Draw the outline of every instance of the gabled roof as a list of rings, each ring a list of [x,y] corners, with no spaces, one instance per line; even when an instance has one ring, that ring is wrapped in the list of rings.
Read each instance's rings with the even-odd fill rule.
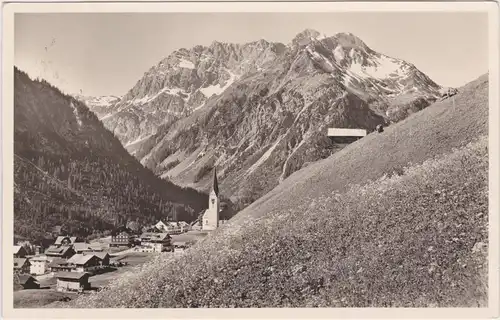
[[[122,227],[115,228],[111,233],[112,236],[115,236],[119,234],[124,233],[129,234],[129,235],[133,233],[131,229],[125,226],[120,226]]]
[[[53,267],[64,266],[68,264],[68,261],[64,259],[58,258],[56,258],[49,263],[49,267]]]
[[[171,238],[169,234],[164,232],[162,233],[154,233],[146,232],[141,235],[141,238],[148,238],[152,241],[161,241],[167,238]]]
[[[50,246],[50,247],[46,249],[45,254],[58,255],[63,255],[72,247],[66,246],[67,247],[62,247]]]
[[[58,245],[62,244],[62,241],[67,238],[69,239],[71,244],[75,243],[77,238],[77,237],[62,236],[58,236],[56,239],[55,244]]]
[[[19,283],[22,285],[26,284],[31,278],[34,281],[32,282],[38,283],[37,279],[30,275],[26,274],[23,274],[18,276],[19,280]]]
[[[167,238],[170,238],[170,235],[167,233],[156,233],[152,235],[151,238],[152,241],[161,241]]]
[[[90,248],[90,244],[85,242],[75,242],[73,245],[74,250],[77,251],[89,250]]]
[[[56,278],[68,279],[72,279],[79,280],[84,277],[88,277],[89,275],[89,273],[83,272],[59,272],[56,274]]]
[[[15,245],[13,246],[14,254],[18,254],[20,250],[22,247],[23,246]]]
[[[35,256],[30,259],[30,261],[46,261],[48,260],[47,256],[43,255],[38,255],[40,256]]]
[[[107,257],[106,256],[110,257],[109,253],[107,252],[93,252],[92,254],[99,258],[99,259],[103,260]]]
[[[26,262],[30,263],[29,262],[27,258],[14,258],[14,268],[20,268],[26,264]]]
[[[102,259],[93,254],[75,254],[69,259],[68,260],[68,264],[83,265],[84,265],[90,260],[94,257],[98,258],[96,259]]]

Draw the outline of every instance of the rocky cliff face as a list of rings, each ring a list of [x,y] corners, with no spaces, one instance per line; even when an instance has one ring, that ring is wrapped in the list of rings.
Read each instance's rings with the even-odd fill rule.
[[[427,106],[439,97],[440,87],[410,63],[378,53],[370,48],[360,39],[350,33],[341,33],[328,37],[313,30],[306,30],[299,34],[287,45],[262,40],[242,45],[214,42],[209,47],[197,46],[189,50],[183,49],[176,51],[146,72],[143,78],[101,119],[116,135],[133,155],[157,174],[181,185],[207,189],[210,182],[209,170],[216,165],[222,182],[221,192],[233,200],[248,203],[271,189],[293,172],[310,162],[329,156],[336,147],[326,135],[327,127],[363,128],[372,131],[377,124],[398,121]]]
[[[116,104],[121,100],[121,97],[113,96],[102,96],[96,97],[80,95],[76,95],[75,98],[85,103],[89,108],[92,111],[96,114],[99,119],[111,113],[114,106]]]

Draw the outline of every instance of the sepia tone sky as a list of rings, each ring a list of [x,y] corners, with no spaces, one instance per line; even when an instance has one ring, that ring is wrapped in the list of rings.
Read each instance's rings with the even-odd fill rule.
[[[446,86],[461,86],[488,71],[488,18],[486,13],[360,13],[68,13],[46,14],[19,13],[15,15],[15,65],[33,77],[42,77],[68,93],[82,93],[86,95],[124,95],[142,76],[147,70],[176,49],[189,48],[197,44],[208,45],[214,40],[237,43],[243,43],[261,39],[289,43],[296,34],[309,27],[330,36],[338,32],[350,32],[361,38],[368,46],[377,51],[412,63],[439,84]]]

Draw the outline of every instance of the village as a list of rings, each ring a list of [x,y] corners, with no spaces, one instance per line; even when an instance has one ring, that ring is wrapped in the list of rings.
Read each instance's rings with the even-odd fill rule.
[[[213,178],[213,185],[209,196],[208,209],[197,219],[191,223],[183,221],[159,221],[155,224],[139,231],[135,231],[125,226],[121,226],[112,231],[110,236],[87,242],[77,237],[65,234],[57,236],[54,242],[46,248],[39,246],[33,246],[25,242],[18,242],[13,248],[13,268],[15,281],[14,294],[15,300],[23,300],[24,296],[35,297],[47,296],[56,293],[65,293],[59,297],[70,299],[68,295],[81,294],[100,290],[110,282],[133,268],[146,262],[158,254],[173,254],[177,255],[182,253],[226,221],[218,219],[221,209],[216,171],[214,169]],[[55,228],[57,232],[61,232],[61,228]]]

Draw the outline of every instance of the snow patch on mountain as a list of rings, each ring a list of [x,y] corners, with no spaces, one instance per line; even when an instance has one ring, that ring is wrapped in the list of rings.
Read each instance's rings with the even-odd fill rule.
[[[220,84],[208,86],[208,87],[198,89],[208,98],[214,95],[218,95],[222,93],[224,91],[233,83],[238,79],[238,76],[230,71],[226,69],[226,72],[228,72],[230,76],[230,80],[229,78],[224,86],[220,86]]]
[[[136,98],[130,101],[131,104],[138,105],[142,105],[150,102],[156,99],[161,95],[163,94],[178,95],[181,93],[186,97],[181,97],[186,100],[189,98],[190,94],[179,88],[164,88],[152,96],[148,95],[145,96],[141,98]]]
[[[350,71],[361,77],[366,78],[386,79],[392,75],[399,75],[402,67],[401,63],[396,60],[383,55],[381,55],[378,59],[370,61],[371,63],[369,66],[363,65],[357,61],[353,61],[350,67]]]
[[[184,68],[191,69],[195,69],[195,65],[192,62],[185,59],[180,59],[179,66],[179,67]]]
[[[340,62],[344,60],[345,56],[344,50],[343,50],[342,46],[338,45],[334,50],[333,53],[335,58],[337,62]]]

